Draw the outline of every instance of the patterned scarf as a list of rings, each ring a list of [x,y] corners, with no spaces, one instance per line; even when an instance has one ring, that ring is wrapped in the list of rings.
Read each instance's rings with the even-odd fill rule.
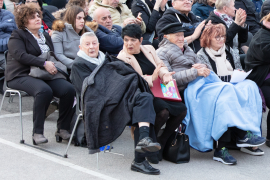
[[[31,31],[26,28],[25,28],[36,40],[39,46],[42,53],[42,54],[47,52],[51,50],[50,49],[48,45],[46,43],[46,39],[43,34],[42,32],[41,34],[40,30],[38,33],[40,38],[37,38]]]

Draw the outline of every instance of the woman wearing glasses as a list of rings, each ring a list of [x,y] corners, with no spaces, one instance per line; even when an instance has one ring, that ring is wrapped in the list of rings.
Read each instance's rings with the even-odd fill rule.
[[[67,10],[64,17],[64,21],[60,20],[55,21],[53,25],[53,29],[54,31],[52,35],[52,39],[55,50],[55,53],[57,57],[62,63],[66,65],[69,70],[70,70],[73,63],[73,61],[77,55],[78,50],[79,52],[80,37],[86,32],[93,32],[93,30],[87,26],[85,26],[85,13],[83,9],[81,7],[77,6],[72,6],[67,9]]]

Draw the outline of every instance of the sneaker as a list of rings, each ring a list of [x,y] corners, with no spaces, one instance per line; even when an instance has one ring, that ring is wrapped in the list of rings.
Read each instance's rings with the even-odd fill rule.
[[[237,139],[236,145],[238,146],[236,147],[255,147],[263,145],[266,141],[267,140],[263,137],[260,137],[256,135],[253,135],[253,133],[249,131],[248,130],[246,135],[245,135],[243,139]]]
[[[246,147],[242,148],[239,150],[245,153],[257,156],[262,155],[264,155],[264,153],[261,149],[257,148],[258,149],[254,149],[251,147]]]
[[[233,165],[237,164],[237,160],[232,156],[229,153],[227,148],[224,147],[220,150],[215,149],[217,150],[215,150],[213,160],[221,162],[224,164],[229,165]]]

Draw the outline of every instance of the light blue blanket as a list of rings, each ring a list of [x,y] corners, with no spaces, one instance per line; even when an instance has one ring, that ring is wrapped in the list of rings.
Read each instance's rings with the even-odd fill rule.
[[[233,84],[226,82],[222,82],[215,73],[211,71],[210,75],[207,78],[199,77],[190,83],[186,89],[184,94],[186,107],[187,107],[187,115],[183,122],[186,126],[186,133],[189,137],[190,145],[197,150],[203,152],[209,151],[213,149],[213,140],[218,140],[229,127],[236,127],[243,130],[252,132],[256,135],[261,136],[261,132],[262,102],[257,85],[252,80],[246,80],[237,84]]]

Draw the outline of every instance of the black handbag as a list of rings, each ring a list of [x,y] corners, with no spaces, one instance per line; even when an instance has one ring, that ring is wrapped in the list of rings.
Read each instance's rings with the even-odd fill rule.
[[[179,128],[178,131],[173,133],[169,138],[164,148],[163,154],[163,158],[166,160],[173,162],[177,164],[184,163],[188,163],[190,160],[190,151],[189,138],[186,134],[179,132]]]

